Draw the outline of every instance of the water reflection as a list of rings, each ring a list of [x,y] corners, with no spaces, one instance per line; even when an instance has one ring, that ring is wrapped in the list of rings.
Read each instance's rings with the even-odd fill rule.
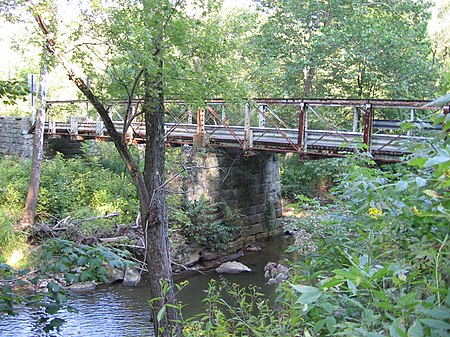
[[[149,297],[147,284],[143,282],[136,287],[124,287],[120,284],[101,288],[93,293],[85,294],[71,300],[69,304],[78,309],[79,313],[70,313],[63,311],[58,313],[57,317],[67,320],[59,332],[51,335],[68,337],[77,336],[104,337],[131,336],[135,337],[152,335],[150,328],[151,324],[149,319],[150,313],[148,306]],[[279,240],[267,245],[261,253],[247,253],[240,261],[252,269],[253,273],[226,275],[225,277],[228,281],[238,283],[243,286],[253,284],[261,287],[262,291],[267,294],[272,294],[275,289],[273,285],[267,285],[262,271],[266,263],[270,261],[280,261],[286,256],[283,251],[286,247],[286,242]],[[39,321],[41,317],[37,312],[26,308],[21,310],[19,315],[13,317],[3,316],[0,322],[0,337],[35,337],[45,336]],[[203,309],[202,300],[211,278],[219,279],[218,274],[213,272],[204,275],[198,274],[189,278],[189,286],[182,290],[178,297],[180,301],[189,305],[182,310],[185,317],[200,313]]]

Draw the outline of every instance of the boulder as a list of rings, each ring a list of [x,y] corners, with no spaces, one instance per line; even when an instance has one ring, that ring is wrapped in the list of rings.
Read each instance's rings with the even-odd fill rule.
[[[236,273],[247,272],[251,272],[251,269],[239,262],[235,261],[230,261],[232,262],[226,262],[220,265],[216,270],[217,273]]]
[[[140,282],[141,278],[141,274],[139,269],[135,267],[127,267],[125,271],[124,277],[123,280],[123,285],[128,286],[135,286]]]
[[[260,243],[256,242],[251,242],[246,246],[246,250],[249,251],[254,252],[258,252],[262,250],[262,247]]]
[[[81,282],[75,283],[69,286],[68,289],[74,292],[78,293],[94,291],[96,288],[96,283],[92,281],[88,281],[86,282]]]
[[[204,248],[197,244],[188,244],[183,237],[179,234],[174,233],[170,238],[171,244],[171,258],[174,263],[173,268],[175,271],[184,269],[184,267],[189,267],[194,265],[200,261],[201,256],[201,252]]]
[[[107,269],[106,279],[107,278],[109,283],[111,284],[117,281],[119,281],[123,280],[124,276],[124,270],[123,270],[109,266],[108,264],[106,267]]]

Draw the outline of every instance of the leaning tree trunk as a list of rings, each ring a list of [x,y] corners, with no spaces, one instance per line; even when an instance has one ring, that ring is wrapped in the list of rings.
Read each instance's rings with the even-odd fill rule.
[[[38,194],[40,182],[41,168],[41,164],[43,156],[44,124],[45,124],[45,100],[46,92],[47,70],[47,53],[44,48],[42,52],[39,81],[37,101],[36,118],[33,141],[32,162],[28,192],[23,215],[21,222],[21,227],[27,227],[33,224],[35,220],[38,198]]]
[[[142,224],[146,238],[146,256],[151,282],[150,294],[153,300],[153,307],[158,309],[152,311],[156,336],[182,336],[178,310],[172,306],[175,302],[175,295],[169,251],[168,224],[164,185],[165,164],[164,119],[164,98],[162,84],[162,74],[158,72],[151,74],[145,71],[144,80],[145,92],[143,110],[145,116],[146,138],[144,178],[150,198],[150,205],[141,205]],[[161,71],[162,63],[155,55],[155,61]],[[164,314],[159,315],[160,310],[165,310]]]

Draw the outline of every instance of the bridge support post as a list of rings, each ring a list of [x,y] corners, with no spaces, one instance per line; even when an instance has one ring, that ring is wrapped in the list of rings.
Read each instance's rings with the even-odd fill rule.
[[[75,135],[78,134],[78,123],[76,118],[71,116],[69,122],[70,120],[70,133],[71,135]]]
[[[96,127],[95,125],[97,135],[102,136],[104,135],[104,130],[105,130],[103,121],[99,119],[96,122]]]
[[[353,132],[359,132],[360,126],[360,109],[359,107],[355,107],[354,110],[353,127]]]
[[[253,147],[253,136],[252,131],[250,128],[250,103],[246,103],[245,107],[244,124],[244,147],[243,149],[244,151],[248,149]]]
[[[367,150],[370,154],[371,150],[371,144],[373,128],[373,109],[372,104],[366,104],[365,107],[364,125],[363,136],[363,143],[367,146]]]
[[[265,127],[266,119],[266,110],[267,106],[265,105],[259,105],[258,108],[260,112],[259,117],[259,127]]]
[[[193,137],[193,143],[195,147],[204,147],[206,144],[205,122],[205,111],[203,108],[199,107],[197,111],[197,132]]]
[[[299,130],[298,134],[297,149],[298,154],[300,155],[306,152],[307,144],[306,137],[307,115],[307,107],[306,103],[301,103],[300,105],[299,118],[299,126],[298,130]]]

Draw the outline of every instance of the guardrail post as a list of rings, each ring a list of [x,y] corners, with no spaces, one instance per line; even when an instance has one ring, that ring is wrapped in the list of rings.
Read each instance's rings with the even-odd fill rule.
[[[192,109],[188,107],[186,107],[188,114],[188,124],[192,124],[193,122],[193,118]]]
[[[259,105],[258,108],[259,109],[261,113],[259,115],[259,127],[265,127],[266,119],[266,112],[267,106],[265,105]]]
[[[244,121],[244,149],[242,150],[246,150],[249,148],[253,147],[253,142],[252,131],[250,128],[250,103],[247,102],[245,106]]]
[[[104,134],[104,124],[102,120],[101,119],[97,119],[95,128],[96,130],[96,134],[99,136],[103,136]]]
[[[353,132],[358,132],[360,127],[360,111],[359,107],[355,107],[354,110],[353,127]]]
[[[306,150],[307,146],[306,136],[307,116],[307,106],[304,102],[300,104],[299,119],[298,136],[297,147],[297,151],[299,155],[303,154]]]
[[[226,119],[227,119],[226,115],[225,106],[226,105],[222,104],[221,109],[221,120],[226,123]]]
[[[365,107],[364,123],[363,138],[363,142],[367,147],[367,151],[371,153],[371,144],[373,128],[373,109],[372,104],[366,104]]]
[[[78,134],[78,123],[76,118],[71,116],[69,117],[70,129],[70,133],[71,135],[75,135]]]
[[[205,109],[199,107],[197,111],[197,132],[193,137],[193,142],[194,146],[199,147],[203,147],[206,145],[205,128]]]

